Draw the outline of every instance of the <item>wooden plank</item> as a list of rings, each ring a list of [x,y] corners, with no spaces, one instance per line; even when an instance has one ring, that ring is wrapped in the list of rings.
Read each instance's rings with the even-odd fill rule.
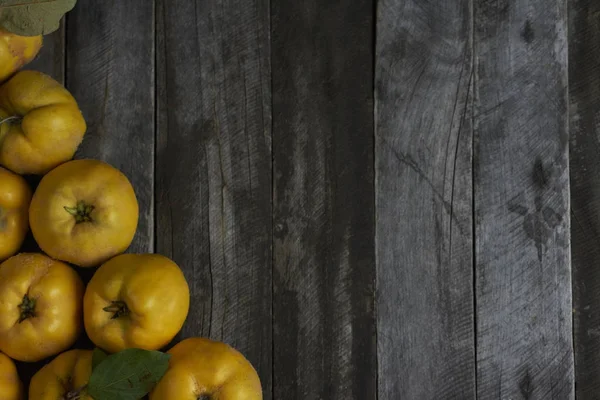
[[[22,68],[24,69],[35,70],[40,71],[49,75],[60,83],[64,84],[65,74],[65,51],[66,19],[63,17],[60,23],[60,28],[56,31],[48,35],[44,35],[42,48],[34,60]],[[23,247],[20,251],[41,251],[35,242],[33,235],[29,232]],[[34,191],[42,177],[34,175],[29,175],[25,177]]]
[[[379,399],[475,399],[472,204],[471,168],[472,162],[471,90],[472,66],[471,39],[472,16],[469,0],[434,2],[415,0],[384,0],[379,3],[377,22],[376,87],[376,108],[377,304]]]
[[[78,102],[88,125],[88,132],[75,158],[94,158],[106,161],[123,171],[131,181],[135,189],[140,207],[140,216],[138,230],[129,252],[151,252],[154,248],[154,136],[154,25],[153,0],[105,0],[98,3],[90,0],[82,0],[67,16],[67,60],[66,85]]]
[[[61,22],[61,27],[52,34],[44,36],[43,46],[38,55],[30,64],[26,65],[23,69],[37,70],[48,74],[58,81],[64,84],[65,70],[65,17]],[[32,376],[46,363],[46,360],[34,363],[16,362],[20,379],[24,384],[25,389],[27,390]],[[20,251],[23,252],[37,252],[41,251],[30,231]],[[42,177],[30,175],[25,177],[34,191]],[[79,344],[89,345],[89,342],[84,339]]]
[[[571,230],[572,251],[575,355],[576,397],[581,400],[598,400],[600,391],[600,302],[600,270],[597,265],[600,254],[600,192],[600,159],[597,154],[600,143],[600,125],[598,118],[598,112],[600,105],[600,52],[600,3],[592,0],[571,0],[570,4],[569,39],[569,79],[571,112],[570,119],[570,178],[572,223]]]
[[[478,399],[574,399],[570,257],[569,234],[570,225],[569,206],[567,75],[567,13],[565,0],[514,0],[510,1],[475,1],[475,103],[474,107],[475,153],[474,171],[476,256],[477,378]]]
[[[37,57],[23,69],[29,69],[41,71],[51,76],[58,81],[64,84],[65,70],[65,31],[66,33],[65,22],[66,18],[63,17],[61,21],[60,28],[56,31],[43,37],[43,45]]]
[[[269,0],[244,1],[198,0],[164,0],[157,2],[158,34],[158,75],[157,212],[157,251],[178,261],[190,283],[192,306],[188,320],[179,338],[202,335],[227,342],[242,352],[256,368],[262,381],[265,399],[271,399],[272,350],[271,287],[272,261],[270,64],[269,47]]]
[[[375,264],[374,260],[373,81],[373,3],[369,1],[334,0],[324,3],[318,0],[302,1],[283,0],[272,2],[273,130],[274,168],[274,274],[273,278],[274,332],[274,399],[374,399],[376,395],[376,359],[374,305]]]

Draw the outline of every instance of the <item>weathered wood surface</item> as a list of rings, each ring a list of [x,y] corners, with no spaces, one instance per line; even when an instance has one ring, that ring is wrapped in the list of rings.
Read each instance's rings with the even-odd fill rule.
[[[274,399],[376,399],[376,361],[374,303],[375,262],[374,256],[373,143],[373,5],[367,1],[334,0],[330,2],[284,0],[272,2],[273,128],[274,190],[274,260],[273,291],[274,343]]]
[[[266,399],[573,399],[577,376],[577,399],[600,399],[600,342],[598,246],[598,108],[600,5],[591,0],[422,0],[334,1],[108,0],[95,4],[80,0],[59,31],[45,38],[44,50],[28,68],[43,70],[66,84],[78,100],[90,128],[77,157],[101,158],[124,170],[136,187],[141,207],[140,230],[130,251],[155,251],[174,258],[186,272],[193,295],[190,316],[179,338],[200,334],[225,341],[242,351],[258,369]],[[569,184],[568,42],[570,46],[570,189]],[[24,381],[42,364],[18,364]],[[570,242],[573,255],[573,299],[571,293]],[[570,6],[570,24],[567,32],[567,2]]]
[[[472,21],[469,0],[455,0],[442,2],[413,0],[382,0],[379,5],[377,20],[376,89],[377,258],[378,262],[377,291],[379,399],[474,399],[475,388],[474,321],[473,293],[471,151],[472,138],[470,101],[472,76],[471,31]]]
[[[58,81],[64,84],[65,72],[65,45],[66,29],[65,25],[66,17],[61,20],[60,28],[56,31],[43,37],[43,46],[38,55],[32,62],[25,67],[26,69],[37,70],[49,75]]]
[[[154,250],[154,150],[155,146],[154,117],[155,104],[154,97],[154,35],[153,0],[104,0],[100,2],[81,1],[67,16],[66,49],[66,86],[76,99],[87,122],[88,128],[85,138],[77,153],[75,158],[93,158],[105,161],[118,168],[128,176],[134,186],[140,207],[140,215],[137,233],[129,252],[150,252]]]
[[[183,269],[190,284],[192,305],[188,319],[179,338],[200,335],[227,342],[243,353],[257,369],[262,382],[265,399],[271,399],[272,351],[272,290],[271,117],[270,63],[269,52],[269,2],[265,0],[229,2],[218,0],[158,0],[157,9],[158,125],[156,171],[157,251],[174,259]]]
[[[572,234],[573,294],[576,383],[576,398],[582,400],[600,400],[600,312],[600,269],[597,264],[600,257],[600,159],[599,152],[600,138],[600,2],[592,0],[573,0],[570,4],[569,45],[570,114],[570,169]]]
[[[64,18],[61,22],[61,27],[53,33],[44,37],[43,47],[37,57],[31,63],[26,66],[26,69],[37,70],[45,73],[51,76],[58,81],[64,84],[65,70],[65,23]],[[31,378],[47,361],[33,363],[16,362],[20,378],[27,388]],[[37,252],[41,251],[34,239],[30,231],[21,250],[23,252]],[[42,177],[37,176],[27,176],[26,179],[34,190]],[[86,343],[86,338],[81,341]]]
[[[61,22],[61,29],[44,38],[44,45],[37,58],[26,67],[45,72],[64,84],[77,100],[88,125],[88,130],[75,158],[94,158],[103,160],[122,170],[131,181],[136,191],[140,207],[140,216],[138,230],[129,252],[150,252],[154,251],[154,95],[154,22],[152,1],[144,0],[126,1],[106,0],[91,7],[83,0]],[[19,371],[22,379],[27,386],[31,376],[48,360],[37,363],[19,363]],[[40,251],[30,234],[24,250],[29,251]],[[74,346],[90,348],[91,343],[85,335]],[[80,270],[85,282],[92,276],[93,270]],[[35,185],[40,177],[33,177],[29,180]]]
[[[567,83],[567,10],[565,0],[515,0],[511,1],[476,1],[474,9],[475,96],[474,101],[474,177],[477,340],[477,399],[572,399],[574,392],[572,335],[571,284],[569,242],[570,217],[569,213]]]

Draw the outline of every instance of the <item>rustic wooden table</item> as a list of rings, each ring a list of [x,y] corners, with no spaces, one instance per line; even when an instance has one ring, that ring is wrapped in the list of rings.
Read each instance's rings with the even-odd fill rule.
[[[173,258],[187,272],[194,304],[181,336],[203,335],[226,341],[243,352],[258,369],[267,399],[415,399],[574,399],[600,399],[600,180],[600,2],[595,0],[382,0],[378,2],[351,0],[80,0],[59,31],[46,38],[44,50],[32,66],[62,80],[78,100],[90,128],[77,157],[102,158],[123,170],[133,182],[141,205],[140,228],[131,252],[157,252]]]

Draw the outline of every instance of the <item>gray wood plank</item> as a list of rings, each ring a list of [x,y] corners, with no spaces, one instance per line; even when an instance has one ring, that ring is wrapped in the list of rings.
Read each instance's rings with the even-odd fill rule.
[[[158,82],[157,203],[157,250],[175,260],[183,269],[190,284],[192,303],[190,314],[179,338],[202,335],[227,342],[242,352],[256,368],[262,381],[265,399],[271,399],[272,352],[271,287],[272,262],[271,147],[269,0],[242,1],[202,0],[163,0],[157,2],[158,35],[157,40]]]
[[[38,55],[31,63],[24,67],[24,69],[31,69],[40,71],[49,75],[58,81],[64,84],[65,70],[65,34],[66,30],[65,25],[66,18],[64,16],[61,20],[60,28],[56,31],[48,35],[44,36],[42,47]]]
[[[570,179],[572,224],[571,229],[573,281],[573,293],[576,391],[577,400],[600,400],[600,308],[600,270],[597,265],[600,254],[600,172],[600,159],[597,154],[600,143],[600,64],[600,3],[593,0],[570,0],[569,45],[570,130]]]
[[[75,158],[92,158],[104,160],[123,171],[133,183],[140,207],[138,230],[129,252],[148,252],[154,250],[154,149],[155,145],[154,112],[154,27],[153,0],[104,0],[100,2],[89,0],[80,0],[75,8],[67,14],[67,60],[66,85],[78,102],[88,125],[88,130]]]
[[[376,399],[376,361],[374,303],[375,264],[374,260],[373,81],[373,3],[368,1],[335,0],[324,2],[317,0],[281,0],[272,2],[273,124],[274,190],[274,273],[273,277],[274,331],[274,399]]]
[[[574,399],[574,392],[569,234],[570,225],[569,204],[567,77],[567,17],[566,0],[515,0],[511,1],[475,1],[475,22],[475,102],[474,106],[475,154],[474,170],[476,257],[477,374],[478,399]]]
[[[61,27],[52,34],[44,36],[43,46],[38,55],[32,62],[26,65],[23,69],[37,70],[45,73],[51,76],[58,81],[64,84],[65,70],[65,17],[61,21]],[[16,362],[19,375],[27,391],[31,377],[46,363],[44,361],[34,363]],[[30,231],[20,251],[25,252],[37,252],[41,251]],[[42,177],[30,175],[25,177],[34,191]],[[79,343],[88,345],[90,343],[84,339]]]
[[[474,309],[473,298],[472,165],[471,89],[472,75],[471,31],[472,18],[469,0],[428,1],[416,0],[383,0],[379,3],[377,19],[376,86],[376,108],[377,306],[379,399],[475,399]]]

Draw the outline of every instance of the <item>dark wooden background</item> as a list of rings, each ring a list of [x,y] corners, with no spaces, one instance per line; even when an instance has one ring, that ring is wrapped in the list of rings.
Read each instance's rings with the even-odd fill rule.
[[[173,258],[185,271],[192,290],[193,307],[181,337],[202,335],[225,341],[242,351],[258,369],[267,399],[459,399],[600,399],[600,2],[593,0],[248,0],[80,0],[59,31],[47,37],[42,53],[31,66],[62,80],[78,101],[90,128],[77,157],[102,158],[124,171],[132,180],[141,204],[140,227],[130,252],[158,252]]]

